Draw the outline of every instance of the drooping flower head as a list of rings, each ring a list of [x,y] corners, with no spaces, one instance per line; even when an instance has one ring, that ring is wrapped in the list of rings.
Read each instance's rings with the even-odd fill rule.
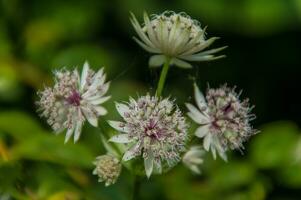
[[[80,136],[82,127],[86,120],[92,125],[96,127],[98,124],[98,117],[107,113],[106,109],[100,105],[109,99],[111,96],[104,96],[109,87],[109,82],[105,83],[106,76],[103,68],[96,72],[95,72],[89,68],[89,64],[86,62],[84,66],[80,77],[77,69],[70,71],[64,69],[55,72],[55,83],[52,88],[48,87],[43,91],[39,92],[40,100],[37,102],[41,116],[46,118],[48,123],[56,133],[59,133],[66,129],[67,129],[65,140],[66,143],[74,132],[74,143],[78,140]]]
[[[96,167],[93,172],[93,174],[98,176],[98,181],[101,182],[105,182],[105,186],[109,186],[115,183],[117,180],[121,172],[122,166],[120,162],[117,158],[109,154],[107,155],[98,156],[94,162],[92,163],[97,166]]]
[[[227,160],[225,152],[229,149],[236,149],[243,150],[243,143],[251,136],[258,132],[252,128],[249,122],[256,117],[249,112],[253,109],[249,106],[248,99],[241,101],[239,99],[240,94],[237,94],[234,89],[229,88],[225,85],[217,89],[208,89],[205,100],[205,98],[196,85],[194,84],[196,107],[188,103],[186,104],[189,111],[188,115],[195,122],[201,126],[196,130],[195,135],[200,138],[204,138],[204,149],[209,151],[210,149],[215,159],[216,155],[216,150],[223,160]]]
[[[218,59],[225,56],[214,56],[213,54],[222,50],[227,47],[219,48],[203,51],[208,47],[218,38],[214,37],[206,39],[205,34],[205,28],[202,28],[199,22],[190,18],[189,16],[184,13],[177,13],[170,11],[166,11],[159,15],[153,15],[150,20],[146,12],[144,15],[144,24],[140,25],[136,17],[132,14],[131,22],[140,39],[140,40],[134,37],[135,41],[144,49],[149,52],[157,55],[152,56],[149,61],[149,65],[153,67],[161,66],[165,61],[166,57],[171,59],[171,64],[184,68],[192,68],[192,65],[185,61],[208,61]]]
[[[187,167],[193,172],[197,174],[199,174],[201,173],[200,168],[200,166],[203,162],[203,157],[205,153],[201,146],[192,146],[184,155],[182,159],[183,164]]]
[[[179,162],[181,160],[180,153],[184,151],[187,137],[187,125],[181,111],[175,106],[173,102],[168,99],[163,99],[153,96],[147,95],[145,96],[141,96],[137,101],[131,98],[129,103],[125,104],[120,103],[116,103],[116,107],[119,113],[122,117],[124,121],[123,122],[115,121],[109,121],[110,125],[121,133],[121,134],[114,136],[110,139],[111,142],[124,143],[129,143],[128,148],[123,157],[123,161],[127,161],[139,156],[143,157],[146,174],[149,178],[155,168],[160,173],[164,169],[169,169]]]

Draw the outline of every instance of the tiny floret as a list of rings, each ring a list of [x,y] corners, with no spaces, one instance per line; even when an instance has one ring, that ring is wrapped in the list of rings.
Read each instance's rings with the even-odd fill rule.
[[[224,57],[224,55],[218,56],[213,55],[227,47],[224,47],[203,51],[219,38],[213,37],[206,40],[205,33],[206,28],[201,28],[200,23],[184,13],[176,13],[172,11],[166,11],[159,15],[152,15],[151,20],[146,12],[144,15],[144,24],[141,26],[136,17],[132,14],[131,20],[132,24],[140,39],[140,40],[134,37],[134,39],[142,48],[151,53],[156,54],[151,57],[148,64],[152,67],[157,67],[163,65],[167,58],[171,59],[170,63],[183,68],[192,68],[190,61],[209,61],[218,59]]]
[[[109,186],[115,183],[117,180],[121,172],[122,166],[118,158],[115,157],[110,155],[101,155],[103,156],[98,156],[94,162],[93,163],[96,167],[93,172],[93,174],[98,176],[98,181],[100,182],[104,182],[105,184],[105,186]]]
[[[83,125],[86,120],[93,126],[97,127],[98,123],[98,117],[107,113],[107,110],[100,105],[108,100],[111,96],[104,96],[109,87],[109,82],[105,83],[106,76],[103,68],[96,72],[95,72],[89,68],[89,64],[86,62],[84,66],[80,77],[77,69],[70,71],[64,69],[54,72],[55,79],[55,83],[52,88],[48,87],[38,93],[41,99],[37,102],[41,116],[46,118],[48,123],[57,134],[67,129],[65,140],[66,143],[74,133],[74,142],[78,141],[81,131]]]
[[[225,85],[217,89],[213,89],[209,88],[205,98],[196,85],[194,85],[196,107],[188,103],[186,105],[189,111],[188,116],[200,126],[196,130],[195,135],[200,138],[204,138],[203,143],[205,151],[211,151],[215,159],[216,157],[216,151],[222,159],[227,160],[226,151],[229,149],[233,150],[237,149],[241,151],[244,149],[243,144],[250,137],[258,132],[252,128],[250,124],[251,120],[255,119],[255,115],[250,113],[253,107],[249,107],[248,99],[241,101],[239,99],[240,94],[237,94],[234,89],[229,88]]]
[[[185,145],[187,137],[187,130],[188,126],[181,112],[169,98],[163,99],[155,96],[145,95],[147,96],[142,96],[136,100],[131,98],[129,103],[125,104],[121,103],[116,103],[117,110],[124,120],[123,122],[115,121],[109,121],[109,124],[114,128],[120,132],[120,134],[113,136],[110,140],[111,142],[124,143],[129,143],[128,148],[123,156],[123,161],[127,161],[139,156],[143,156],[145,171],[148,178],[154,170],[159,173],[160,173],[164,170],[170,169],[181,160],[180,153],[185,151]]]
[[[197,174],[199,174],[201,173],[200,168],[200,166],[203,162],[203,157],[205,153],[201,146],[192,146],[184,155],[182,159],[183,164],[193,172]]]

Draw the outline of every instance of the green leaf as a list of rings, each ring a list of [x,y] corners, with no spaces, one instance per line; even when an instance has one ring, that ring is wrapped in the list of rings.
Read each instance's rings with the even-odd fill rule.
[[[294,160],[294,152],[298,139],[298,132],[299,132],[298,128],[294,123],[287,121],[280,121],[264,125],[261,129],[260,127],[261,132],[257,135],[251,140],[250,149],[251,160],[253,161],[255,165],[261,168],[267,169],[268,168],[277,168],[284,167],[289,164]]]

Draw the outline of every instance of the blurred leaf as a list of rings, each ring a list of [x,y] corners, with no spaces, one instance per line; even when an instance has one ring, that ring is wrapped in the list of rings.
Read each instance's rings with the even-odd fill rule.
[[[26,185],[27,188],[31,190],[32,193],[38,197],[38,199],[45,199],[48,197],[57,196],[55,195],[59,193],[64,194],[70,194],[71,196],[69,197],[78,197],[79,194],[75,194],[77,193],[77,189],[73,183],[67,178],[66,173],[64,168],[59,167],[51,165],[44,163],[38,163],[38,165],[34,165],[31,169],[35,170],[27,173],[27,178],[32,177],[32,181],[27,184]]]
[[[92,167],[92,162],[94,158],[93,154],[87,147],[80,144],[75,144],[69,143],[64,146],[64,132],[60,137],[55,135],[51,133],[45,132],[37,123],[37,122],[24,113],[16,112],[0,112],[0,130],[14,137],[19,142],[11,148],[11,157],[14,159],[21,159],[25,158],[27,159],[42,160],[49,161],[62,164],[67,166],[71,166]],[[15,122],[18,122],[18,125],[16,126]]]
[[[58,163],[67,166],[77,166],[87,168],[91,168],[94,157],[88,148],[80,144],[68,144],[64,145],[63,138],[54,136],[56,135],[47,135],[48,133],[43,134],[45,135],[37,135],[28,140],[20,142],[20,144],[16,145],[12,150],[11,156],[15,159],[31,159],[36,160],[49,161],[54,163]]]
[[[278,179],[281,184],[285,184],[287,186],[291,188],[301,188],[301,164],[294,163],[289,166],[280,169],[277,174],[278,175]]]
[[[0,17],[0,57],[3,58],[7,58],[11,56],[12,45],[7,34],[7,32],[5,28],[4,24],[1,19]]]
[[[9,133],[11,135],[16,139],[22,141],[22,140],[26,141],[29,138],[34,138],[34,136],[36,136],[41,135],[42,129],[34,119],[33,119],[28,115],[24,113],[16,111],[10,111],[8,112],[0,112],[0,129],[1,131]],[[17,121],[17,126],[16,124]]]
[[[22,90],[21,86],[19,83],[19,76],[17,72],[13,66],[12,62],[9,61],[4,59],[5,60],[0,60],[0,99],[8,101],[12,101],[18,99],[16,98],[20,97]]]
[[[288,121],[280,121],[264,125],[260,130],[262,131],[251,140],[250,150],[251,158],[255,165],[261,168],[278,168],[286,166],[294,161],[294,151],[296,147],[298,136],[299,131],[297,126],[293,123]]]
[[[62,50],[62,51],[58,52],[54,58],[52,64],[52,68],[56,69],[57,68],[63,67],[72,68],[77,67],[81,69],[84,62],[88,61],[91,67],[92,68],[96,69],[100,69],[101,67],[105,67],[106,73],[110,72],[115,69],[114,68],[116,64],[116,59],[114,56],[103,49],[95,45],[77,45]]]
[[[64,192],[59,192],[54,194],[47,198],[47,200],[64,200],[68,199],[69,200],[76,200],[80,199],[75,193],[63,191]]]
[[[266,1],[258,0],[232,1],[225,0],[207,1],[201,1],[188,0],[184,1],[178,1],[182,7],[186,7],[185,11],[188,12],[201,22],[203,26],[209,25],[209,29],[211,27],[218,30],[226,30],[248,35],[258,35],[269,34],[280,31],[287,27],[295,25],[298,21],[294,14],[295,10],[290,5],[289,1],[277,0],[264,0]]]
[[[253,167],[250,163],[239,161],[241,162],[233,161],[233,160],[228,163],[226,163],[220,166],[210,173],[209,182],[214,187],[219,190],[229,190],[246,185],[247,185],[253,181],[255,176],[255,171]]]

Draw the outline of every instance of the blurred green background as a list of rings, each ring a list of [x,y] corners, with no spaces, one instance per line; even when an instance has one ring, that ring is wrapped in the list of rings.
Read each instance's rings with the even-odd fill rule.
[[[177,103],[184,109],[183,102],[192,101],[192,80],[195,79],[204,91],[208,83],[214,88],[226,82],[243,90],[243,97],[249,97],[252,104],[256,105],[254,111],[257,117],[253,125],[262,132],[252,138],[246,146],[245,156],[233,151],[228,163],[218,160],[214,162],[209,154],[202,168],[203,176],[194,176],[180,164],[164,176],[154,176],[149,180],[144,180],[139,193],[140,199],[184,200],[261,200],[265,199],[278,200],[297,200],[301,198],[301,111],[300,100],[301,0],[171,0],[167,1],[153,0],[113,0],[109,1],[91,0],[80,1],[44,0],[1,0],[0,9],[0,199],[68,200],[79,199],[114,199],[129,200],[133,189],[133,181],[130,174],[124,169],[117,184],[107,188],[101,183],[97,183],[97,177],[92,176],[92,162],[95,157],[105,152],[100,141],[100,131],[86,124],[80,142],[64,144],[64,134],[55,136],[45,122],[38,117],[35,102],[37,98],[36,91],[52,83],[52,70],[64,67],[81,67],[86,59],[96,69],[104,65],[112,84],[109,91],[114,98],[105,105],[110,111],[108,115],[100,119],[105,126],[104,120],[116,118],[113,102],[128,99],[129,94],[135,97],[150,90],[154,91],[159,74],[159,70],[150,70],[147,65],[149,54],[141,49],[131,38],[135,33],[129,22],[129,11],[134,12],[141,21],[144,9],[149,13],[160,13],[165,10],[183,11],[200,21],[203,26],[208,25],[208,36],[222,37],[213,46],[230,46],[224,52],[228,58],[208,63],[195,63],[195,68],[191,70],[171,69],[165,93],[177,98]]]

